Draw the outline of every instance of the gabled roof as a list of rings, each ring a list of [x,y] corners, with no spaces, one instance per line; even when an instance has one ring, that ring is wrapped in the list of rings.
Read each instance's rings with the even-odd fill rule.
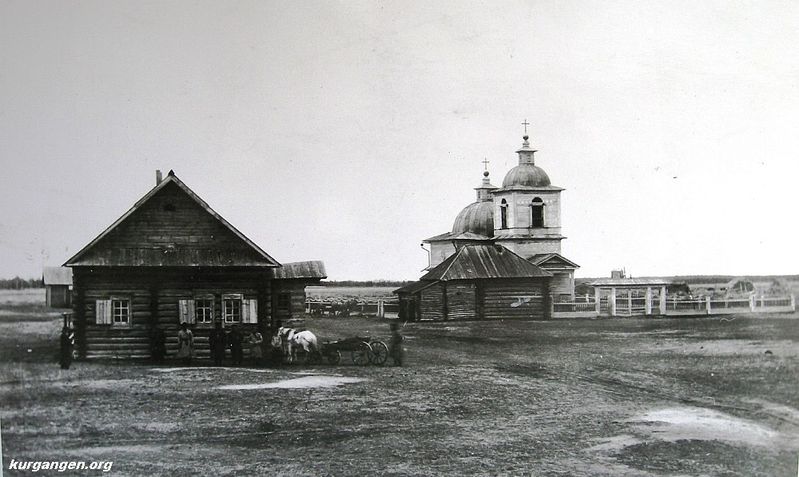
[[[44,267],[43,272],[43,279],[44,285],[73,285],[72,274],[72,269],[67,267]]]
[[[421,281],[438,280],[443,281],[465,279],[552,277],[552,274],[531,263],[512,251],[502,246],[498,245],[470,244],[462,247],[455,253],[420,278]]]
[[[532,256],[529,260],[533,263],[539,266],[550,265],[564,265],[567,267],[579,268],[579,265],[567,259],[558,253],[547,253],[545,254],[537,254]]]
[[[327,278],[325,267],[323,261],[304,261],[298,262],[283,263],[281,267],[272,269],[273,278],[278,279],[322,279]]]
[[[64,266],[93,265],[109,265],[109,263],[82,263],[81,261],[86,255],[91,250],[118,227],[139,210],[151,199],[171,184],[175,185],[214,219],[243,243],[245,247],[255,253],[258,263],[248,263],[244,265],[253,265],[279,268],[280,264],[216,212],[184,183],[170,170],[167,176],[139,200],[124,214],[76,254],[65,262]],[[124,257],[130,260],[146,261],[161,252],[160,250],[134,250],[131,257]],[[195,259],[201,255],[194,251]],[[213,263],[213,265],[222,265],[225,263]],[[206,255],[214,255],[212,250]],[[236,263],[231,265],[243,265]]]

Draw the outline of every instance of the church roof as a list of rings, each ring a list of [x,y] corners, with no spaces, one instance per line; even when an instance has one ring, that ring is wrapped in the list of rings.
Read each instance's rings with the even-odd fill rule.
[[[551,182],[546,172],[541,168],[532,164],[519,164],[510,170],[503,179],[502,188],[517,187],[527,187],[538,188],[551,186]]]
[[[454,241],[482,241],[491,240],[491,236],[486,236],[470,232],[466,232],[458,233],[447,232],[424,240],[422,241],[427,242]]]
[[[494,207],[493,202],[487,201],[478,201],[468,205],[459,213],[454,222],[452,230],[453,234],[468,233],[473,233],[488,237],[493,236],[494,228],[494,220],[493,213]]]
[[[64,264],[69,267],[76,266],[241,266],[280,267],[279,263],[217,213],[171,171],[168,175],[138,201],[124,214]]]
[[[470,244],[462,247],[454,254],[442,262],[420,278],[421,281],[440,280],[440,281],[457,280],[510,278],[521,278],[552,277],[550,273],[533,264],[507,248],[498,245]]]

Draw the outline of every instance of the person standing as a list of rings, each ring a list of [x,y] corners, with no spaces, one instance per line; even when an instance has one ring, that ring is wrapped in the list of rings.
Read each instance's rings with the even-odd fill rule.
[[[155,363],[161,363],[166,355],[166,337],[162,329],[156,326],[151,331],[150,335],[151,357]]]
[[[69,369],[72,361],[74,344],[74,331],[65,323],[62,329],[60,337],[60,350],[59,361],[61,369]]]
[[[229,345],[230,345],[233,362],[234,365],[239,365],[243,364],[243,350],[242,348],[243,336],[239,329],[237,325],[233,325],[230,333],[228,337]]]
[[[396,366],[402,366],[404,359],[404,352],[403,345],[404,337],[399,332],[399,328],[397,323],[391,323],[390,326],[391,333],[390,346],[390,353]]]
[[[190,365],[194,354],[194,339],[193,334],[189,328],[187,323],[181,323],[181,328],[178,334],[178,351],[177,356],[179,359],[183,359],[186,365]]]
[[[223,364],[226,347],[226,337],[221,320],[217,320],[214,327],[211,331],[209,341],[211,355],[215,366],[220,366]]]
[[[253,358],[253,362],[254,366],[258,367],[262,365],[263,351],[262,347],[264,341],[263,336],[257,329],[252,333],[251,333],[249,338],[251,353],[251,357]]]

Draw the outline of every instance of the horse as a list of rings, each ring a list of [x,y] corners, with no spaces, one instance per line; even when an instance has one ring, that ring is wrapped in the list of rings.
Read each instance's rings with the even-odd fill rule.
[[[298,331],[292,328],[280,327],[277,334],[280,339],[281,346],[284,355],[288,363],[292,363],[296,358],[296,351],[297,347],[301,347],[309,358],[317,358],[320,354],[320,350],[317,338],[312,332],[306,330],[302,331]]]

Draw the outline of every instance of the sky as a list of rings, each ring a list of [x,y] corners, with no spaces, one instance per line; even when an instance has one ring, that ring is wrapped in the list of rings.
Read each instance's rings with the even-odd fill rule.
[[[416,279],[428,262],[421,240],[450,230],[458,212],[474,200],[486,157],[494,185],[515,165],[526,118],[538,165],[562,188],[563,255],[581,265],[577,277],[608,276],[611,269],[625,267],[632,276],[710,274],[799,274],[796,215],[799,138],[799,1],[714,1],[342,1],[0,1],[0,277],[38,277],[43,266],[60,265],[112,223],[155,185],[155,170],[172,171],[226,219],[280,262],[322,259],[332,280]]]

